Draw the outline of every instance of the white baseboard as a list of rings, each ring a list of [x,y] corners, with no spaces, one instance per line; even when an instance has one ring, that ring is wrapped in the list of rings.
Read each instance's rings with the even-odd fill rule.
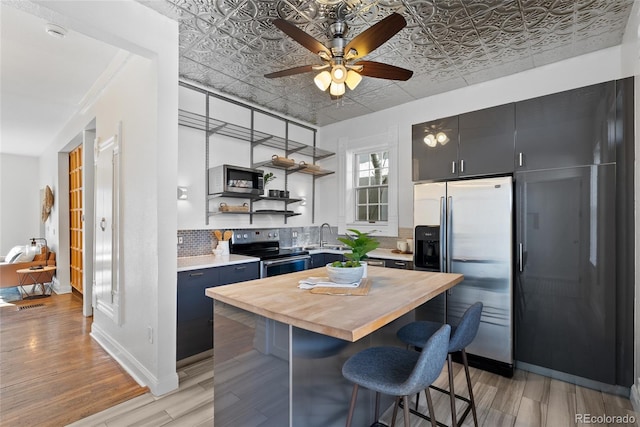
[[[53,277],[52,284],[52,290],[57,294],[65,294],[70,293],[72,292],[72,288],[70,284],[64,285],[56,278],[58,277]]]
[[[165,394],[178,388],[178,377],[176,372],[164,378],[158,378],[154,375],[122,346],[108,335],[94,322],[92,325],[91,337],[96,340],[107,353],[119,363],[127,373],[129,373],[136,382],[142,386],[148,387],[153,395],[158,396]]]

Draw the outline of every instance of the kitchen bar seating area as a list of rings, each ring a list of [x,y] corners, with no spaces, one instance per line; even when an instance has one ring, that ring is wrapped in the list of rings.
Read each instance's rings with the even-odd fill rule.
[[[244,417],[264,416],[264,426],[343,426],[348,412],[352,385],[342,377],[342,366],[350,356],[370,347],[383,345],[402,347],[395,335],[400,327],[415,320],[413,309],[464,280],[462,275],[454,274],[408,271],[398,278],[393,269],[369,266],[367,276],[373,283],[367,296],[325,295],[298,288],[298,281],[322,273],[319,269],[288,274],[221,287],[207,289],[206,294],[214,299],[214,406],[216,426],[238,426],[248,422]],[[299,328],[344,340],[347,345],[337,348],[335,352],[317,357],[296,354],[294,350]],[[353,426],[372,425],[375,399],[371,393],[361,389],[353,416]],[[235,328],[231,337],[228,325],[233,322],[243,323],[242,334]],[[380,407],[385,409],[393,403],[393,397],[382,396]],[[260,414],[245,409],[254,406],[256,399],[264,400],[260,406]],[[236,347],[236,340],[245,344]]]

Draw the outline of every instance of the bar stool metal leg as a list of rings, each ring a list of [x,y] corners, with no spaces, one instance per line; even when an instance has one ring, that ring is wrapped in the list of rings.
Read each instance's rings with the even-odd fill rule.
[[[454,380],[453,369],[452,354],[448,352],[447,359],[448,368],[449,388],[450,394],[451,416],[452,422],[451,427],[457,427],[457,414],[455,406]]]
[[[475,400],[473,394],[472,385],[470,377],[468,362],[466,353],[466,349],[462,349],[461,352],[463,363],[465,370],[466,377],[469,394],[469,398],[471,406],[474,423],[474,427],[478,427],[478,423],[476,409]]]
[[[359,384],[354,384],[350,405],[349,411],[346,424],[346,427],[350,427],[351,425],[352,420],[354,412],[356,402],[357,398]]]
[[[404,395],[406,396],[403,396],[404,410],[404,426],[406,427],[410,427],[409,416],[409,405],[408,396]]]
[[[437,427],[437,423],[435,419],[435,416],[433,404],[429,388],[428,387],[425,391],[427,402],[429,413],[430,418],[432,427]]]

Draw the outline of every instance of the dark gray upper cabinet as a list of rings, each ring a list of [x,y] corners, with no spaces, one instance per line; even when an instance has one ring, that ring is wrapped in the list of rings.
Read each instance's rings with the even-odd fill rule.
[[[513,172],[513,164],[515,121],[515,104],[511,103],[499,106],[463,114],[459,116],[459,150],[458,166],[459,176],[475,176]]]
[[[516,343],[515,352],[518,361],[610,384],[616,384],[616,197],[616,164],[516,173],[516,196],[518,259],[514,294]]]
[[[457,177],[458,145],[458,116],[452,116],[434,121],[417,124],[412,126],[412,177],[413,181],[417,181],[437,179],[443,179]],[[447,137],[443,142],[431,141],[427,140],[428,135],[437,136],[441,132]]]
[[[478,176],[513,172],[515,105],[511,103],[425,123],[414,125],[412,129],[413,181],[456,178],[466,176]],[[431,134],[435,139],[429,139]]]
[[[516,131],[515,170],[528,170],[547,169],[614,162],[615,158],[614,130],[615,124],[615,82],[612,81],[523,101],[516,103]]]

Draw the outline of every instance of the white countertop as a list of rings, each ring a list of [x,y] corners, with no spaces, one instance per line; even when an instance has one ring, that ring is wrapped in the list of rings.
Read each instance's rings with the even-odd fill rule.
[[[177,270],[178,272],[195,270],[196,269],[216,267],[260,261],[260,258],[231,254],[230,255],[220,256],[209,255],[186,257],[179,257],[177,260]]]
[[[186,257],[181,257],[177,259],[177,272],[196,270],[196,269],[218,267],[260,261],[258,257],[254,257],[231,254],[224,256],[218,256],[210,255]],[[368,253],[370,258],[380,258],[405,261],[413,261],[413,254],[407,254],[393,253],[391,249],[382,249],[380,248]],[[343,250],[323,248],[309,249],[309,254],[327,253],[342,254],[349,251]]]

